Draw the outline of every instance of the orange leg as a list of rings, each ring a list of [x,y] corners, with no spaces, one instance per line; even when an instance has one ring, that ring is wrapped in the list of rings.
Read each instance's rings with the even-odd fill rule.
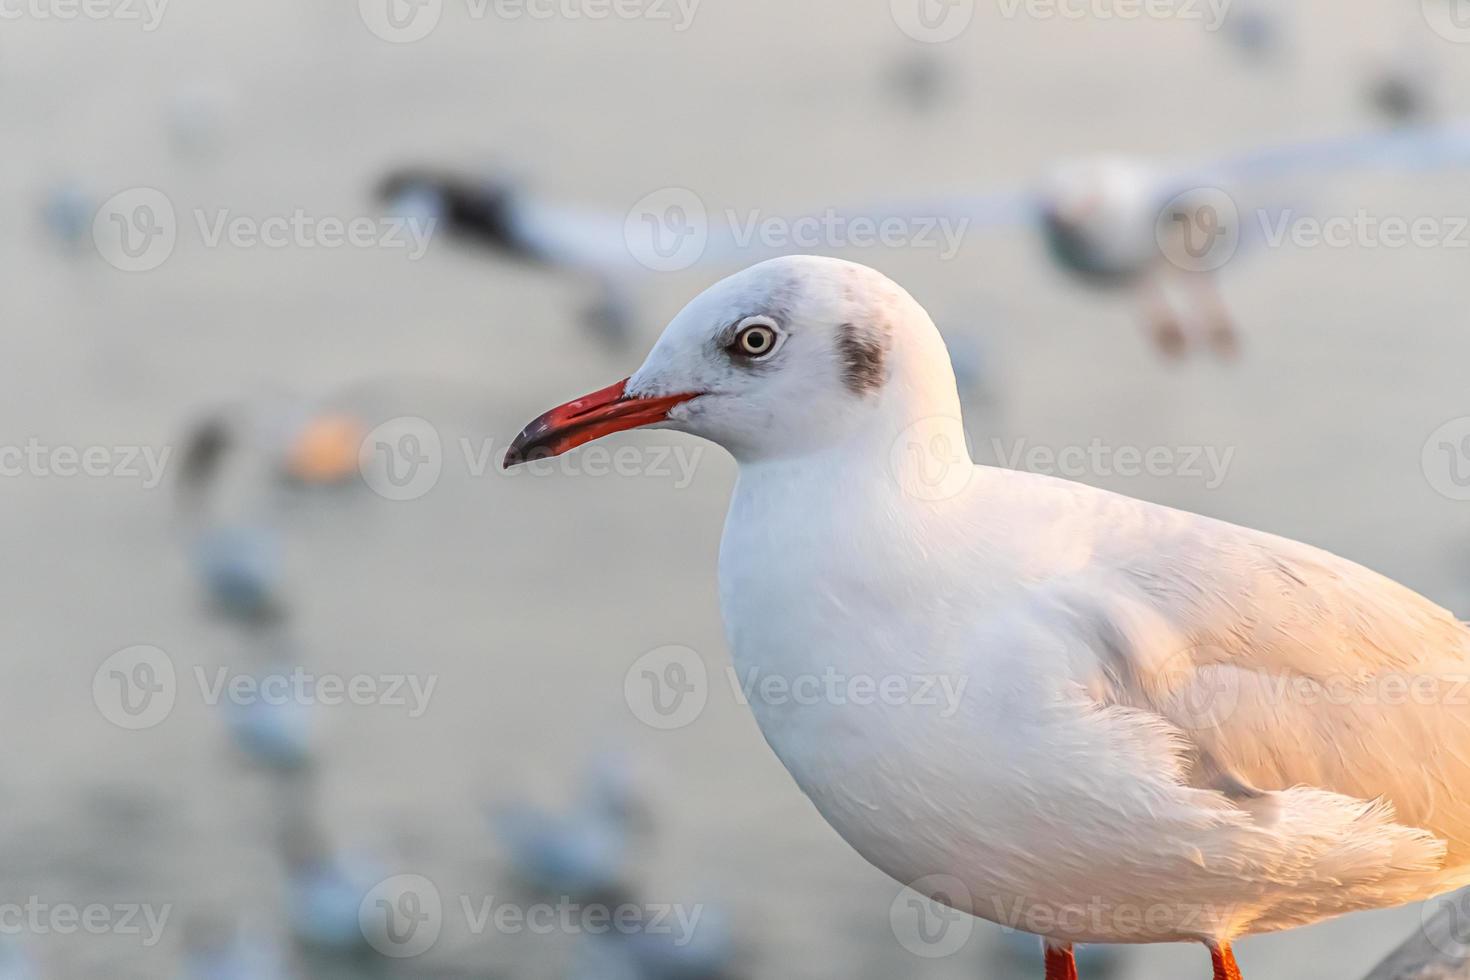
[[[1232,359],[1239,354],[1240,343],[1239,334],[1232,316],[1219,289],[1218,281],[1212,274],[1204,273],[1188,278],[1196,297],[1205,325],[1207,339],[1217,355],[1226,359]]]
[[[1188,352],[1190,340],[1180,316],[1173,308],[1163,287],[1155,275],[1149,273],[1139,282],[1138,290],[1144,312],[1145,324],[1151,342],[1161,355],[1176,361]]]
[[[1217,945],[1212,943],[1209,947],[1211,954],[1214,971],[1213,980],[1242,980],[1241,973],[1229,944],[1227,943]]]
[[[1045,980],[1079,980],[1073,950],[1071,944],[1055,946],[1048,942],[1044,944],[1045,958]]]

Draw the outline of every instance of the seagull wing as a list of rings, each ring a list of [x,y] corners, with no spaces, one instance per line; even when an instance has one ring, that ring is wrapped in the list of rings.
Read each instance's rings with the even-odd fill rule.
[[[625,236],[623,217],[612,212],[549,202],[522,196],[515,202],[514,211],[517,236],[538,254],[556,264],[592,271],[604,276],[633,273],[637,268]]]
[[[1045,588],[1044,600],[1091,652],[1076,666],[1078,679],[1097,703],[1141,710],[1166,719],[1187,743],[1192,782],[1242,802],[1303,785],[1364,801],[1387,800],[1402,824],[1429,830],[1448,844],[1452,864],[1470,860],[1470,803],[1455,788],[1470,785],[1470,630],[1451,614],[1411,590],[1357,564],[1305,544],[1101,491],[1064,484],[1040,489],[1037,497],[1064,495],[1075,503],[1059,514],[1049,533],[1091,539],[1086,565]],[[1079,498],[1087,514],[1074,523]]]
[[[1424,170],[1470,164],[1470,119],[1449,123],[1294,142],[1262,148],[1202,165],[1183,168],[1170,174],[1163,182],[1166,197],[1189,188],[1222,183],[1229,185],[1348,170]]]
[[[863,219],[879,223],[895,219],[912,224],[934,220],[947,220],[963,230],[1004,228],[1034,223],[1040,214],[1041,200],[1035,193],[1010,190],[974,195],[956,195],[872,202],[868,204],[834,209],[831,214],[848,221]],[[811,214],[808,219],[821,219],[825,214]]]

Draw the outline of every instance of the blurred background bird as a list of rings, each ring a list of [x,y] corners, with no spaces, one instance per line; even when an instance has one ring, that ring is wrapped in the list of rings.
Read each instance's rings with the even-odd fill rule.
[[[1281,198],[1301,196],[1300,181],[1353,170],[1399,170],[1412,173],[1442,167],[1456,172],[1470,167],[1470,123],[1459,123],[1280,145],[1253,150],[1209,164],[1179,169],[1124,156],[1079,158],[1052,166],[1033,191],[921,200],[852,210],[856,213],[895,215],[942,215],[963,224],[967,235],[993,228],[1034,226],[1055,265],[1086,287],[1133,292],[1151,343],[1164,356],[1175,359],[1202,345],[1225,359],[1235,357],[1241,345],[1240,333],[1218,284],[1218,273],[1239,251],[1261,245],[1266,224],[1282,211]]]
[[[176,980],[290,980],[293,976],[280,943],[269,931],[253,929],[245,925],[197,917],[188,923],[182,967]]]
[[[578,901],[590,901],[628,888],[639,846],[647,841],[652,822],[650,809],[633,784],[625,757],[607,752],[594,757],[585,768],[571,808],[558,814],[524,802],[505,802],[491,809],[491,826],[512,876],[537,895],[569,896]]]

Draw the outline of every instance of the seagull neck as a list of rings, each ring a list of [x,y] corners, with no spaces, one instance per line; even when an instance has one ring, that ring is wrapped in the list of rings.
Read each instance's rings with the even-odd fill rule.
[[[962,422],[956,409],[952,414],[892,414],[835,444],[797,454],[741,460],[737,493],[770,498],[770,505],[799,509],[846,509],[851,505],[878,509],[872,512],[893,513],[913,505],[928,511],[953,495],[949,490],[966,486],[976,471],[969,452]]]

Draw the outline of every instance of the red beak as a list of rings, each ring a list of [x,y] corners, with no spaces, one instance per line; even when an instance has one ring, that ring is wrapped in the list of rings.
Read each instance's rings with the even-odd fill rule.
[[[611,433],[645,426],[665,419],[672,407],[698,396],[692,393],[650,398],[628,397],[624,395],[627,378],[605,388],[580,397],[550,410],[529,423],[513,441],[503,461],[506,468],[536,459],[552,457]]]

